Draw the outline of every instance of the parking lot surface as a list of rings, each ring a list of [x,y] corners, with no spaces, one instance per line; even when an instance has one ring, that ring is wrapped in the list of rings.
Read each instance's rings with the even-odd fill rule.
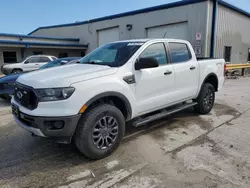
[[[215,188],[250,187],[250,91],[249,87],[250,77],[233,80],[227,80],[222,90],[216,96],[216,103],[213,110],[209,115],[199,116],[190,109],[167,118],[139,128],[132,128],[128,125],[126,136],[123,142],[116,152],[106,159],[94,161],[85,158],[71,145],[60,145],[48,140],[32,136],[14,123],[8,102],[0,101],[0,187],[58,187],[63,188],[74,187],[100,187],[104,188],[111,187],[123,188],[138,187],[166,187],[170,188],[189,187],[202,188],[206,187]]]

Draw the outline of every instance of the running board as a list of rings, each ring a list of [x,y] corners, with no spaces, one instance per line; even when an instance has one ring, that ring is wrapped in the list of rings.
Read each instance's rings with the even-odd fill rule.
[[[164,117],[178,112],[183,110],[194,106],[197,105],[197,102],[192,102],[194,103],[188,103],[180,105],[178,107],[168,110],[169,109],[164,109],[159,112],[159,113],[152,115],[144,117],[142,117],[138,119],[133,122],[133,126],[138,127],[150,122],[160,119]]]

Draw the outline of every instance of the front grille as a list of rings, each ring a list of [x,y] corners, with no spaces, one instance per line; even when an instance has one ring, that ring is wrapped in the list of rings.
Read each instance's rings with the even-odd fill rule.
[[[3,83],[0,83],[0,90],[3,90],[5,87]]]
[[[3,84],[3,88],[6,89],[14,89],[15,85],[15,83],[10,82],[8,83]]]
[[[15,88],[14,95],[15,100],[23,106],[31,110],[34,110],[36,107],[37,109],[38,99],[33,89],[33,88],[19,84],[16,84]]]

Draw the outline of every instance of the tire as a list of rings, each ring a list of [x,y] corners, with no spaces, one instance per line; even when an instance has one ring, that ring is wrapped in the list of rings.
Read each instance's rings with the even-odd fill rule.
[[[13,69],[11,73],[14,74],[20,73],[23,72],[21,69],[14,69],[14,71]]]
[[[202,88],[200,93],[198,97],[195,101],[199,103],[195,106],[195,111],[199,113],[200,114],[208,114],[212,109],[214,104],[215,96],[215,90],[212,84],[208,83],[205,83]]]
[[[97,160],[104,158],[108,156],[117,149],[124,135],[125,131],[125,120],[123,115],[119,109],[112,105],[108,104],[102,104],[93,108],[88,112],[80,119],[76,130],[75,137],[75,144],[79,151],[89,158]],[[111,132],[113,134],[117,134],[116,137],[108,132],[104,127],[109,127],[108,125],[103,126],[106,122],[110,122],[110,124],[115,124],[110,127],[113,129]],[[107,142],[112,142],[111,137],[114,139],[113,143],[106,147],[102,147],[101,144],[107,145]],[[106,138],[105,143],[102,136],[106,137],[107,133],[109,137],[106,143]]]

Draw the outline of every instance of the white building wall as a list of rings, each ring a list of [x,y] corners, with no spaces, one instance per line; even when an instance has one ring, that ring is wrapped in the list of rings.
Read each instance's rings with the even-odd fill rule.
[[[221,5],[219,5],[217,15],[216,41],[215,56],[218,57],[224,57],[224,46],[232,46],[231,57],[231,63],[246,63],[248,58],[248,50],[250,47],[250,18],[247,16],[226,7]]]
[[[97,31],[102,29],[114,27],[119,27],[119,36],[120,40],[142,38],[146,38],[146,29],[152,27],[165,25],[184,22],[188,22],[188,39],[192,45],[198,45],[202,46],[202,52],[201,56],[206,56],[204,48],[205,43],[207,34],[206,31],[207,31],[206,27],[207,19],[206,14],[208,2],[202,2],[193,4],[177,7],[150,12],[137,14],[118,18],[90,23],[82,25],[57,27],[53,28],[41,29],[33,33],[32,35],[39,36],[62,37],[80,37],[80,43],[89,43],[88,51],[91,51],[97,47],[98,45]],[[196,33],[202,33],[202,41],[196,41]],[[133,27],[131,31],[127,30],[126,25],[131,23]]]

